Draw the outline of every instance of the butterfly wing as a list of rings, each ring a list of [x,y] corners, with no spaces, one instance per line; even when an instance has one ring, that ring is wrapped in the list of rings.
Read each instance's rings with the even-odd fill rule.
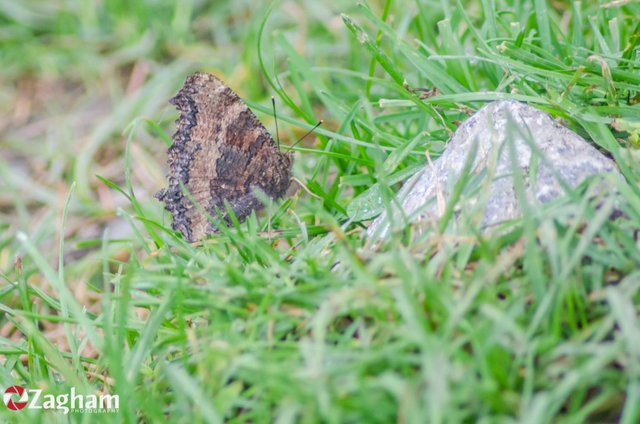
[[[254,211],[263,206],[254,193],[258,189],[273,198],[283,197],[290,184],[292,156],[281,152],[268,132],[248,107],[234,92],[215,76],[205,73],[197,73],[188,77],[183,87],[170,101],[180,112],[172,145],[169,149],[169,160],[168,187],[157,194],[158,199],[163,201],[167,210],[173,215],[173,228],[180,231],[188,241],[196,241],[217,230],[202,211],[217,219],[219,212],[228,223],[224,200],[228,202],[237,217],[241,222]]]

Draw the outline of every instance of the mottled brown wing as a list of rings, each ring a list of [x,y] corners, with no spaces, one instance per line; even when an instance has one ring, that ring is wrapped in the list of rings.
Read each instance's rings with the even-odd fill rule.
[[[156,197],[164,202],[166,209],[173,215],[173,228],[181,232],[188,241],[196,241],[216,231],[216,227],[184,193],[181,183],[200,206],[211,216],[216,219],[221,212],[224,220],[228,222],[224,201],[228,202],[241,223],[254,210],[260,209],[263,205],[254,193],[256,188],[273,198],[282,197],[290,186],[292,155],[281,153],[268,132],[242,100],[228,87],[215,76],[205,73],[197,73],[188,77],[183,87],[170,101],[180,112],[168,159],[169,171],[167,188],[157,193]]]

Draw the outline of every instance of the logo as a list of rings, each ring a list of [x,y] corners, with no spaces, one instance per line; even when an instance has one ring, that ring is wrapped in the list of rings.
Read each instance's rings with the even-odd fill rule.
[[[11,386],[4,391],[3,400],[8,409],[15,411],[21,410],[25,408],[32,409],[56,410],[61,412],[66,415],[70,412],[79,413],[110,413],[119,411],[119,395],[102,394],[100,395],[91,394],[87,395],[77,393],[73,386],[69,392],[56,395],[50,394],[42,394],[42,389],[26,389],[21,386]]]
[[[21,386],[11,386],[5,390],[3,397],[3,401],[8,408],[12,410],[21,410],[27,405],[28,401],[28,395],[26,390]],[[18,400],[13,400],[16,394],[19,398]]]

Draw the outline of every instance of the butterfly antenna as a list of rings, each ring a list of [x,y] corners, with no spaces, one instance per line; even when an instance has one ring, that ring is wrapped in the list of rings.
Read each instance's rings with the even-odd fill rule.
[[[323,124],[324,120],[320,120],[315,126],[300,138],[292,145],[289,148],[291,149],[301,142],[305,138],[310,134],[316,130],[319,126]]]
[[[274,96],[271,97],[272,102],[273,112],[275,122],[276,132],[276,140],[278,148],[279,150],[280,146],[279,133],[278,126],[277,115],[276,111],[275,100]]]

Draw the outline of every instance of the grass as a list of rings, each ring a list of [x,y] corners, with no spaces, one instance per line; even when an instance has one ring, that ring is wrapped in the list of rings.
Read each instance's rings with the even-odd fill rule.
[[[10,422],[525,422],[529,423],[632,422],[640,421],[640,281],[638,132],[640,71],[640,6],[637,2],[451,1],[386,0],[365,5],[303,0],[260,4],[247,1],[219,2],[105,1],[0,2],[2,83],[0,158],[0,388],[18,385],[56,395],[70,391],[119,394],[119,413],[85,415],[38,410],[10,411],[0,405],[0,418]],[[420,235],[407,225],[376,247],[364,237],[364,226],[391,203],[398,186],[425,163],[424,151],[436,159],[459,122],[488,101],[515,98],[547,111],[615,158],[627,182],[611,182],[612,191],[590,201],[587,184],[571,195],[487,235],[470,224],[444,220]],[[326,123],[297,148],[294,172],[307,189],[199,245],[189,245],[170,230],[170,220],[152,194],[164,185],[166,146],[176,113],[166,102],[194,70],[213,71],[248,102],[268,128],[274,129],[269,97],[276,94],[282,144],[292,144],[321,118]],[[437,88],[437,95],[423,100],[406,88]],[[617,220],[607,219],[614,200],[625,215]]]

